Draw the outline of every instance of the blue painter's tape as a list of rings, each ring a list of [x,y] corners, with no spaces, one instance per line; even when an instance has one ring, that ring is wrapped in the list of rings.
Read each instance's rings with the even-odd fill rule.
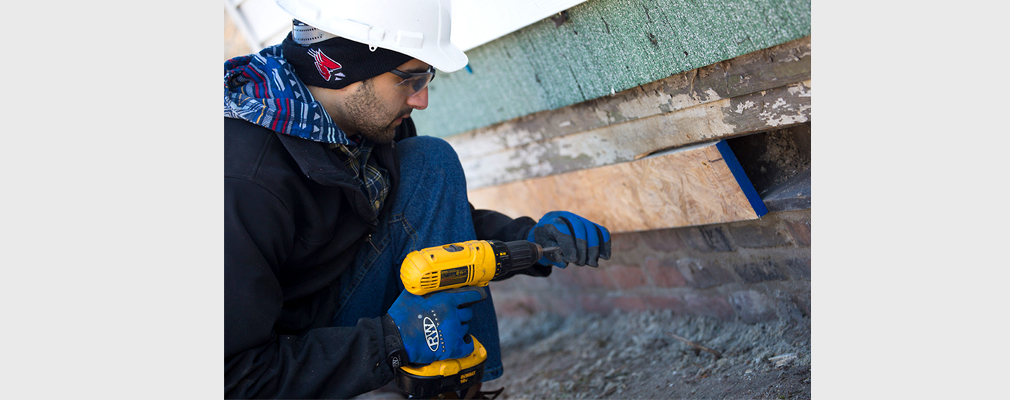
[[[768,212],[767,208],[750,181],[728,144],[725,140],[721,140],[717,143],[717,147],[726,163],[751,205],[758,217],[764,216]]]

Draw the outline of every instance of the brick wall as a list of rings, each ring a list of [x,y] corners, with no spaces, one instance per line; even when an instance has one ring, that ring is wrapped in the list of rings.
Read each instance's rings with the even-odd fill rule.
[[[558,269],[547,279],[522,276],[491,284],[497,312],[502,316],[545,312],[565,315],[574,312],[608,313],[614,310],[638,311],[653,309],[669,309],[678,314],[710,316],[725,320],[738,319],[751,323],[779,319],[791,319],[810,315],[811,244],[810,209],[770,213],[757,220],[712,225],[619,234],[613,236],[613,254],[611,260],[602,260],[599,268],[570,266],[565,269]]]

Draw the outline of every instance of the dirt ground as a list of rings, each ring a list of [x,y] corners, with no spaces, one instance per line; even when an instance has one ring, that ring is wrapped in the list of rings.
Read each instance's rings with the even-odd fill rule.
[[[499,326],[505,371],[502,377],[483,384],[483,391],[504,390],[496,399],[809,399],[811,395],[810,319],[806,318],[759,324],[720,321],[712,318],[674,316],[669,310],[636,313],[580,314],[564,317],[544,314],[530,317],[499,317]],[[387,392],[372,392],[355,399],[404,398]]]
[[[505,389],[498,399],[555,398],[592,399],[810,399],[810,319],[754,324],[721,321],[703,317],[678,317],[667,311],[638,313],[613,313],[609,315],[574,315],[567,317],[542,315],[526,318],[500,318],[500,331],[505,371],[502,377],[484,384],[483,390]],[[691,346],[684,339],[711,351]]]

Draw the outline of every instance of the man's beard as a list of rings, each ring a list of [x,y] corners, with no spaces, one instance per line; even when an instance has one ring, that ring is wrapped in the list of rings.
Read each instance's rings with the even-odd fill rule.
[[[399,112],[394,118],[387,120],[383,118],[374,118],[378,114],[389,115],[382,102],[373,92],[369,81],[364,81],[362,85],[351,99],[345,103],[347,108],[347,115],[351,117],[358,134],[367,139],[379,144],[386,144],[392,142],[396,133],[395,120],[401,117],[408,116],[413,108],[409,107]]]

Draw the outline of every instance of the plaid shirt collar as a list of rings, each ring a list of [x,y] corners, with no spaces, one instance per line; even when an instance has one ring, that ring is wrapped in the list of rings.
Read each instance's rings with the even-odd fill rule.
[[[363,138],[360,144],[356,145],[330,144],[331,149],[337,150],[337,154],[341,154],[345,165],[351,170],[358,179],[374,210],[378,213],[389,191],[389,176],[386,170],[378,166],[370,155],[374,147],[374,142]]]

